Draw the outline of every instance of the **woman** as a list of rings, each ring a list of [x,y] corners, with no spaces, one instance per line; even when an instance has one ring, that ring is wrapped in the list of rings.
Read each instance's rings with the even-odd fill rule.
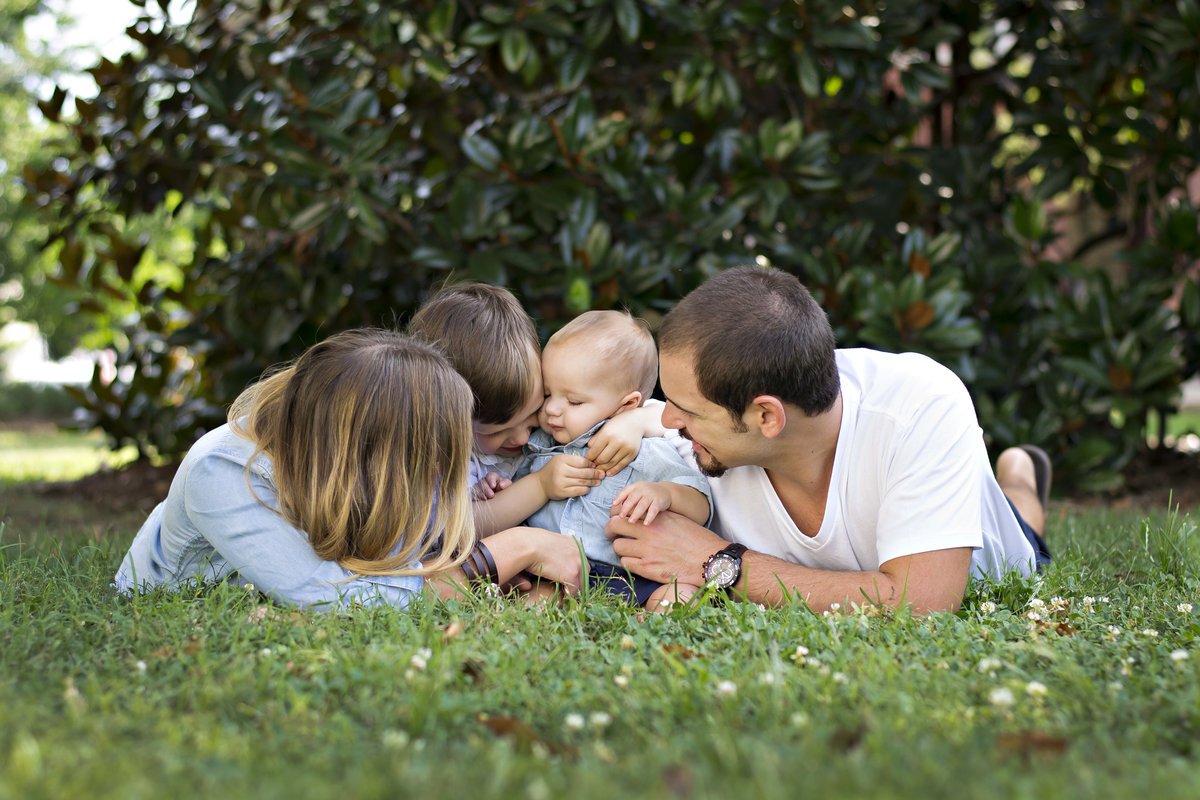
[[[403,607],[425,586],[443,598],[460,591],[467,580],[510,581],[525,570],[575,591],[580,579],[580,560],[572,539],[543,531],[511,528],[476,544],[467,483],[471,436],[472,393],[438,350],[396,332],[364,328],[340,333],[313,346],[292,364],[245,390],[232,405],[228,423],[200,438],[181,463],[165,501],[155,508],[134,540],[114,580],[120,592],[195,582],[224,581],[255,587],[280,603],[304,607],[335,607],[384,603]]]

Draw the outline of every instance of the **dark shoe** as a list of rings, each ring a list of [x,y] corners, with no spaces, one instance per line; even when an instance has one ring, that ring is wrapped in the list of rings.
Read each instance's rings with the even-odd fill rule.
[[[1035,471],[1035,478],[1036,488],[1040,503],[1044,512],[1047,510],[1052,476],[1052,468],[1051,461],[1047,453],[1038,446],[1030,444],[1019,445],[1032,459]]]

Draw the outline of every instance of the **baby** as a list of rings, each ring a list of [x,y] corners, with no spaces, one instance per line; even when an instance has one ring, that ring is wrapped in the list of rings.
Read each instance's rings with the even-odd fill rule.
[[[662,439],[646,438],[633,462],[592,488],[560,482],[555,473],[560,456],[585,454],[594,433],[610,418],[639,409],[656,384],[658,361],[654,340],[643,322],[619,311],[591,311],[578,316],[550,338],[542,353],[542,375],[545,398],[538,416],[539,426],[526,444],[524,461],[515,472],[511,486],[502,486],[486,503],[500,520],[527,516],[529,525],[576,537],[589,560],[591,584],[656,611],[691,597],[699,587],[686,584],[664,585],[630,574],[622,566],[603,530],[612,514],[647,523],[668,508],[704,525],[711,517],[711,496],[706,478],[685,463],[672,444]]]

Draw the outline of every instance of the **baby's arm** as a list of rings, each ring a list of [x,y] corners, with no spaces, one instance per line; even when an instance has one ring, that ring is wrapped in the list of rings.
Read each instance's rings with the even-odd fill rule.
[[[616,497],[612,509],[612,515],[626,518],[632,522],[640,521],[650,525],[661,511],[672,510],[702,525],[706,524],[710,515],[709,499],[697,489],[669,481],[653,482],[636,482],[625,487]]]
[[[549,501],[584,495],[604,477],[602,472],[594,468],[588,460],[581,456],[561,454],[555,456],[540,470],[521,478],[489,499],[476,499],[472,505],[477,533],[481,536],[489,536],[499,531],[517,526]]]
[[[615,475],[631,463],[637,457],[643,437],[660,437],[665,434],[661,421],[663,403],[651,400],[651,404],[621,413],[609,420],[592,436],[586,456],[609,476]]]

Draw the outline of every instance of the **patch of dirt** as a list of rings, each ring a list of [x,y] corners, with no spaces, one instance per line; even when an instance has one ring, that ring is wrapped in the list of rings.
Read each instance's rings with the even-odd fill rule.
[[[1125,486],[1113,492],[1072,496],[1067,499],[1069,504],[1084,507],[1108,506],[1118,510],[1131,508],[1164,511],[1170,506],[1178,506],[1183,512],[1200,508],[1200,452],[1186,452],[1165,447],[1141,450],[1124,470]]]
[[[45,497],[67,500],[89,508],[99,516],[121,516],[136,512],[148,513],[166,496],[179,462],[156,466],[147,461],[137,461],[116,469],[106,468],[78,480],[37,484],[28,487],[31,492]]]

